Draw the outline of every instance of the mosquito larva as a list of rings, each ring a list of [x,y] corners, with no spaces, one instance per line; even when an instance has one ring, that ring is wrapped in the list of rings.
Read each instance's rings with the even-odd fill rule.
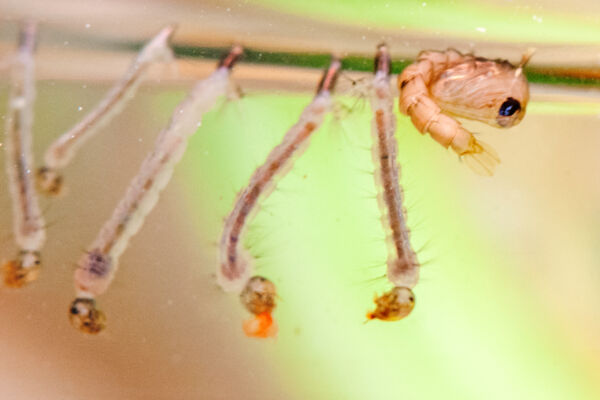
[[[133,98],[138,87],[150,66],[157,61],[170,61],[173,57],[169,42],[175,29],[175,26],[166,26],[159,33],[142,48],[124,75],[110,90],[95,108],[73,127],[54,141],[46,151],[44,157],[44,165],[37,170],[37,187],[43,193],[49,195],[57,195],[61,193],[63,186],[63,178],[60,173],[72,160],[81,146],[98,132],[102,126],[106,124],[122,110],[129,101]]]
[[[241,191],[237,199],[232,212],[227,217],[221,239],[219,251],[219,264],[217,270],[217,281],[225,291],[241,291],[247,283],[252,275],[251,256],[243,247],[243,238],[249,221],[253,215],[260,199],[265,197],[274,186],[277,179],[282,177],[291,167],[294,161],[306,148],[312,133],[318,130],[323,121],[325,114],[331,109],[332,103],[331,92],[335,85],[342,63],[335,57],[322,77],[313,100],[303,111],[297,123],[290,128],[279,145],[270,152],[264,164],[257,168],[253,174],[247,187]],[[262,312],[255,316],[261,319],[258,325],[265,322],[266,317]]]
[[[387,265],[387,279],[396,287],[389,292],[375,299],[377,310],[368,314],[369,319],[395,320],[407,316],[413,308],[414,296],[411,289],[417,284],[419,276],[419,263],[409,241],[409,235],[403,211],[403,195],[399,183],[399,168],[397,162],[397,145],[395,136],[396,126],[396,118],[393,111],[394,101],[390,85],[390,78],[391,58],[386,44],[380,44],[375,59],[375,74],[371,87],[371,107],[374,115],[372,123],[372,154],[375,167],[375,180],[378,191],[377,197],[382,216],[381,221],[387,237],[388,256]],[[394,293],[404,293],[408,295],[399,296]],[[392,310],[403,310],[399,313]],[[384,306],[390,308],[387,312]]]
[[[76,298],[71,305],[69,314],[72,325],[83,332],[94,334],[104,329],[106,319],[104,313],[96,308],[95,298],[107,290],[116,273],[119,258],[127,246],[130,239],[141,227],[145,218],[157,202],[160,193],[170,179],[175,165],[182,157],[189,137],[196,132],[203,114],[213,108],[218,98],[226,94],[229,83],[230,71],[242,54],[242,48],[236,45],[220,63],[216,71],[206,79],[199,81],[186,98],[176,107],[166,128],[159,134],[153,150],[144,160],[138,173],[133,179],[112,215],[102,228],[87,252],[80,259],[74,275],[76,294]]]
[[[40,251],[44,244],[46,237],[44,222],[38,203],[31,172],[33,167],[32,140],[33,106],[35,95],[34,56],[37,27],[35,22],[25,21],[20,24],[19,33],[18,52],[12,63],[10,77],[10,89],[6,122],[6,167],[13,211],[13,227],[15,239],[20,249],[17,258],[4,263],[2,268],[6,287],[21,287],[37,278],[41,266]]]
[[[410,116],[415,127],[422,133],[429,132],[432,138],[446,148],[451,147],[468,166],[477,173],[484,175],[492,175],[495,167],[500,161],[495,151],[488,145],[479,141],[456,120],[452,116],[461,117],[479,121],[495,127],[507,128],[518,124],[524,116],[529,97],[528,81],[522,71],[532,55],[532,50],[525,53],[520,64],[516,68],[507,61],[493,60],[462,54],[455,50],[451,49],[444,52],[426,51],[420,53],[416,62],[406,67],[398,78],[398,87],[400,91],[399,107],[402,113]]]

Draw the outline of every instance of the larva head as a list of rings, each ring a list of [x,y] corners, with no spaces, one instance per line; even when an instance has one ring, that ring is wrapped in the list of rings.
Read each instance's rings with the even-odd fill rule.
[[[529,86],[523,70],[531,54],[527,52],[518,68],[506,61],[469,57],[465,57],[465,61],[440,73],[430,88],[431,95],[443,111],[458,116],[483,122],[492,126],[506,128],[516,125],[523,119],[529,99]]]
[[[389,291],[382,294],[374,299],[376,306],[375,310],[367,314],[367,318],[370,320],[375,319],[386,321],[394,321],[402,319],[409,315],[414,308],[415,298],[411,289],[406,287],[395,287]]]
[[[71,305],[69,311],[69,320],[73,327],[84,333],[91,334],[97,334],[106,328],[106,318],[104,313],[96,308],[95,299],[80,298],[76,298]]]
[[[271,313],[275,307],[276,290],[274,284],[266,278],[259,276],[253,276],[247,283],[240,296],[241,303],[255,316],[243,323],[243,329],[246,335],[250,337],[263,338],[274,337],[277,333],[277,325],[273,319]]]
[[[7,287],[16,288],[20,288],[37,279],[41,268],[40,252],[25,250],[19,253],[17,259],[8,261],[3,264],[2,269],[4,277],[4,282]]]
[[[242,303],[248,311],[255,315],[272,312],[276,305],[275,301],[276,295],[276,289],[274,284],[269,280],[260,276],[253,276],[248,282],[240,295],[240,299]]]
[[[46,167],[42,167],[37,170],[36,176],[36,181],[37,187],[40,192],[50,196],[57,196],[62,193],[63,185],[63,180],[62,176],[53,169]]]

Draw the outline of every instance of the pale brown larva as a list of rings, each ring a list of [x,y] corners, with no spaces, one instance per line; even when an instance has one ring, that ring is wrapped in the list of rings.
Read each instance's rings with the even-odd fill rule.
[[[425,51],[420,53],[416,62],[408,66],[397,79],[400,92],[399,106],[402,113],[411,117],[412,122],[421,133],[428,132],[432,138],[445,147],[450,147],[478,174],[492,175],[495,167],[500,161],[494,150],[487,145],[479,141],[456,120],[452,116],[462,117],[483,122],[492,126],[507,128],[518,124],[524,116],[529,97],[529,85],[522,71],[531,56],[532,50],[525,53],[520,64],[516,67],[504,60],[490,60],[469,55],[464,55],[452,49],[443,52]]]

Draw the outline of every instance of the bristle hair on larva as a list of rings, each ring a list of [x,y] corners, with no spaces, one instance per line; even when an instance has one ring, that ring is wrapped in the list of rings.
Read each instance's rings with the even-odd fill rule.
[[[381,45],[378,51],[377,59],[381,62],[372,83],[371,105],[374,116],[372,121],[373,159],[375,167],[375,178],[378,191],[378,201],[382,216],[382,224],[386,233],[389,251],[388,262],[388,279],[396,286],[414,287],[418,280],[418,261],[410,243],[409,235],[403,210],[403,193],[399,183],[399,167],[397,163],[396,120],[393,110],[394,105],[389,80],[389,55],[385,46]]]
[[[264,164],[257,168],[251,177],[248,186],[242,190],[236,200],[233,210],[226,219],[218,253],[217,281],[224,290],[241,292],[240,301],[253,316],[242,323],[243,330],[248,337],[261,338],[274,337],[277,333],[277,325],[272,316],[272,312],[275,307],[276,289],[274,284],[266,278],[259,276],[253,276],[252,259],[249,252],[244,248],[243,239],[249,222],[256,212],[258,203],[266,198],[276,184],[291,168],[294,162],[307,147],[312,134],[318,130],[332,106],[332,94],[341,66],[340,60],[333,58],[328,69],[324,73],[317,87],[317,93],[311,102],[303,111],[297,123],[290,128],[279,145],[270,152]]]
[[[266,197],[276,183],[291,167],[293,163],[306,148],[311,136],[322,124],[325,114],[331,109],[332,103],[331,92],[342,64],[335,58],[322,77],[317,88],[317,93],[312,101],[303,111],[297,123],[292,126],[285,135],[281,143],[270,152],[264,164],[257,168],[253,174],[248,185],[241,191],[236,200],[232,211],[226,219],[221,239],[218,256],[217,280],[220,286],[226,291],[241,291],[252,274],[252,258],[243,245],[243,239],[249,222],[255,214],[258,203]]]

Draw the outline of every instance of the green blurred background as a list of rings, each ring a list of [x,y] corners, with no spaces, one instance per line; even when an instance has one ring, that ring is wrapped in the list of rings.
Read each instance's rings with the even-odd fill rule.
[[[406,321],[363,323],[374,293],[386,289],[385,272],[386,249],[372,175],[369,103],[340,97],[335,111],[313,138],[310,146],[262,207],[250,228],[246,244],[257,259],[257,271],[276,282],[281,298],[275,314],[281,332],[276,340],[260,341],[244,338],[240,323],[246,316],[235,295],[225,294],[215,285],[216,253],[222,223],[240,189],[308,103],[319,72],[290,70],[288,80],[281,66],[249,72],[243,64],[233,76],[246,93],[242,99],[222,103],[205,118],[157,206],[124,255],[113,287],[98,301],[109,317],[109,331],[98,337],[83,337],[67,324],[67,307],[73,295],[71,280],[75,262],[111,212],[170,113],[192,84],[194,59],[181,61],[179,78],[161,70],[141,88],[131,105],[85,148],[67,172],[68,196],[43,203],[50,226],[40,281],[20,292],[0,290],[0,398],[121,399],[308,399],[594,399],[600,397],[599,241],[600,162],[597,156],[600,103],[597,92],[584,87],[534,86],[527,116],[520,125],[507,131],[467,122],[467,126],[497,150],[503,162],[492,179],[477,176],[429,138],[419,135],[406,117],[398,116],[398,149],[413,244],[423,265],[415,311]],[[328,50],[368,57],[380,40],[388,40],[396,60],[413,57],[419,49],[452,47],[515,61],[528,46],[539,49],[532,66],[597,69],[599,49],[592,39],[599,28],[600,5],[580,0],[568,5],[549,1],[415,2],[273,2],[148,2],[143,8],[134,1],[90,3],[59,1],[51,7],[41,2],[19,3],[0,0],[2,53],[6,58],[14,40],[13,18],[29,14],[42,20],[34,149],[39,162],[46,146],[96,103],[134,55],[113,49],[111,44],[146,39],[165,22],[181,22],[175,43],[190,46],[222,46],[234,41],[271,51],[322,52]],[[6,259],[16,251],[10,235],[10,206],[3,173],[0,182],[0,255]],[[341,78],[341,91],[355,79],[368,79],[368,75],[348,73]],[[6,104],[6,73],[0,83],[0,104]]]

